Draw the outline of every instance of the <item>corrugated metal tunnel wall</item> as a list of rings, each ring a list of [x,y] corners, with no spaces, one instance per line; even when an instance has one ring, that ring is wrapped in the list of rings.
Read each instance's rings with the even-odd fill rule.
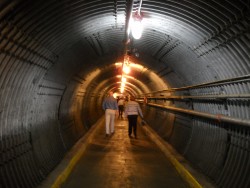
[[[19,187],[26,188],[38,186],[61,160],[65,154],[73,145],[103,114],[101,107],[102,100],[109,90],[118,91],[120,69],[117,63],[122,60],[124,53],[126,26],[128,20],[129,6],[133,5],[132,13],[139,9],[139,1],[111,0],[52,0],[48,1],[16,0],[11,1],[1,0],[0,5],[0,152],[0,187],[14,188]],[[128,47],[130,59],[138,67],[133,70],[126,92],[141,97],[147,97],[147,103],[142,106],[147,121],[159,135],[171,144],[198,169],[206,175],[219,187],[250,187],[249,171],[250,167],[249,131],[250,121],[250,4],[249,0],[224,0],[220,1],[210,0],[173,0],[159,1],[143,0],[141,8],[144,24],[144,31],[140,40],[131,40]]]

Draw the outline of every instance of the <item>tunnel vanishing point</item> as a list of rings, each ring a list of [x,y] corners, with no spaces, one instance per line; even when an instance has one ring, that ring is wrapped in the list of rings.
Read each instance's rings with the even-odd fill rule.
[[[85,135],[94,123],[104,115],[101,104],[108,91],[119,93],[121,88],[121,78],[126,77],[123,95],[133,95],[141,102],[145,119],[153,130],[218,187],[250,188],[250,0],[244,0],[95,0],[0,0],[0,166],[0,188],[28,188],[37,187],[59,163],[76,142]],[[138,15],[144,28],[140,39],[134,39],[130,31],[131,22]],[[131,70],[126,76],[122,71],[123,66],[129,66]]]

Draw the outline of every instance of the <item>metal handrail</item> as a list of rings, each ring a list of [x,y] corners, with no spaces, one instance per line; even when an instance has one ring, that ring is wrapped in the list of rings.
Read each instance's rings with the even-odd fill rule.
[[[245,81],[250,81],[250,74],[246,75],[227,79],[211,82],[203,83],[195,85],[188,86],[177,88],[173,88],[161,90],[154,91],[149,93],[139,94],[139,96],[143,95],[143,96],[156,93],[165,92],[170,92],[186,90],[191,89],[202,88],[200,87],[216,86],[224,84],[231,84],[236,82]]]
[[[203,95],[197,96],[199,95],[195,96],[174,96],[158,97],[147,97],[147,99],[154,99],[158,100],[177,99],[219,99],[236,98],[250,98],[250,94],[232,94],[228,95]],[[141,98],[137,98],[139,99],[143,99],[142,96]]]
[[[229,123],[238,125],[243,126],[250,128],[250,120],[248,119],[243,119],[231,117],[225,115],[219,114],[213,114],[191,110],[180,108],[173,107],[169,106],[167,106],[151,103],[147,103],[148,106],[150,106],[164,109],[176,112],[183,113],[194,116],[196,116],[208,119],[215,120],[219,122]]]

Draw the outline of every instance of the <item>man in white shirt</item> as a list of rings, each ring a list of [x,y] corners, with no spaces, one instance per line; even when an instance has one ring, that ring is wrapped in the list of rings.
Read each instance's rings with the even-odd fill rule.
[[[114,133],[115,129],[114,130],[114,125],[115,115],[118,109],[117,101],[116,100],[113,96],[113,92],[110,92],[108,97],[105,98],[102,104],[103,111],[104,109],[105,111],[105,117],[106,133],[106,137],[110,136],[109,135]]]

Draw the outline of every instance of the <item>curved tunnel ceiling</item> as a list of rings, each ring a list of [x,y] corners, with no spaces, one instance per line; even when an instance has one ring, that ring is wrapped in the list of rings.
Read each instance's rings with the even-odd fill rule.
[[[244,1],[225,1],[221,2],[213,1],[143,1],[141,9],[144,23],[144,30],[141,40],[131,40],[129,48],[132,52],[136,51],[139,55],[136,62],[151,70],[173,86],[187,85],[234,77],[249,73],[249,49],[246,42],[249,38],[248,32],[249,22],[249,8]],[[70,50],[71,46],[80,43],[91,52],[83,51],[84,57],[88,56],[89,62],[85,61],[81,64],[94,64],[94,68],[101,68],[109,64],[113,64],[124,55],[124,47],[126,16],[129,4],[123,1],[40,1],[36,2],[28,1],[16,1],[11,4],[2,3],[2,36],[9,41],[8,46],[15,45],[18,40],[29,53],[33,53],[33,57],[29,57],[31,61],[36,58],[43,59],[39,65],[48,69],[56,63],[58,58],[62,57],[64,52]],[[134,1],[133,12],[137,11],[139,1]],[[106,56],[110,56],[109,60],[100,60]],[[73,63],[75,57],[71,58],[68,63]],[[13,50],[12,54],[17,56],[18,52]]]

